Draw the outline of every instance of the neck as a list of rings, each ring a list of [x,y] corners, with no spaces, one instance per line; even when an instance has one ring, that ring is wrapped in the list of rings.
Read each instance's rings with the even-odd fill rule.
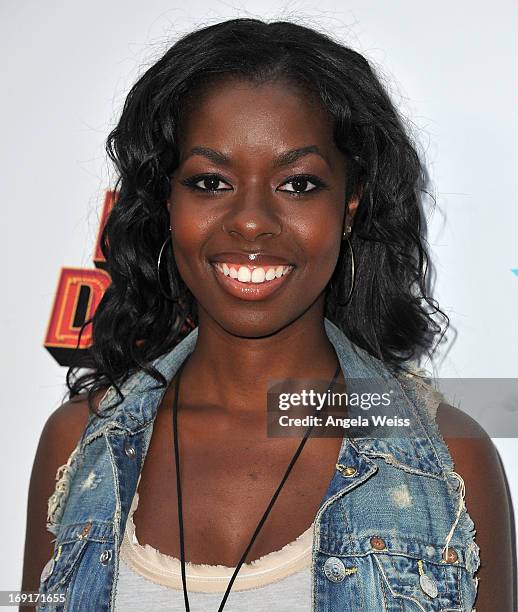
[[[200,309],[198,335],[195,349],[189,357],[182,374],[182,392],[188,389],[189,404],[211,404],[220,407],[229,413],[236,411],[254,411],[265,405],[268,388],[273,379],[300,378],[320,380],[331,380],[338,364],[336,353],[325,331],[323,311],[309,309],[302,316],[268,336],[257,338],[232,335]],[[344,382],[341,372],[336,382]]]

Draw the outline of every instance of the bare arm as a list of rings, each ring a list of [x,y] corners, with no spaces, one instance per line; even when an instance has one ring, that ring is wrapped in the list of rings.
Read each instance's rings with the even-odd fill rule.
[[[446,404],[440,404],[437,414],[437,421],[455,465],[455,470],[463,478],[465,485],[465,502],[468,512],[475,523],[476,533],[475,539],[480,548],[480,567],[476,575],[479,579],[476,607],[477,612],[513,612],[514,585],[517,579],[513,547],[513,532],[511,499],[505,475],[498,452],[491,439],[479,424],[463,411]],[[463,437],[458,437],[461,431]]]
[[[57,468],[66,463],[80,438],[88,421],[89,413],[86,395],[81,395],[63,404],[50,415],[42,431],[35,456],[30,479],[27,507],[26,532],[22,581],[21,590],[39,591],[41,570],[53,554],[55,536],[46,529],[47,507],[48,499],[55,490]],[[99,392],[93,401],[96,408],[104,392]],[[19,610],[34,611],[34,607],[23,607]]]

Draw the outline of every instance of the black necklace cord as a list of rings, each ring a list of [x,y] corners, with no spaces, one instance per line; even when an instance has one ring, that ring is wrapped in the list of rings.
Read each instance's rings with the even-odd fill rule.
[[[187,360],[186,358],[182,363],[178,371],[178,375],[174,393],[173,408],[173,428],[174,442],[177,494],[179,528],[180,548],[181,571],[185,608],[186,612],[190,612],[189,604],[186,585],[185,564],[184,534],[183,525],[182,502],[179,462],[178,433],[177,412],[178,398],[181,374],[183,368]]]
[[[264,524],[294,465],[305,445],[314,426],[313,419],[311,424],[307,429],[305,434],[302,440],[294,454],[282,479],[271,499],[252,536],[250,541],[233,573],[217,612],[222,612],[238,573],[255,541],[256,538]],[[185,608],[186,612],[190,612],[189,604],[186,585],[184,543],[184,536],[181,493],[179,463],[178,441],[177,432],[177,411],[178,395],[181,371],[185,362],[184,360],[178,371],[178,375],[173,404],[173,427],[175,447],[175,456],[177,487],[178,513],[179,522],[182,580],[184,595]],[[326,392],[332,389],[340,373],[341,367],[339,363],[332,380]]]

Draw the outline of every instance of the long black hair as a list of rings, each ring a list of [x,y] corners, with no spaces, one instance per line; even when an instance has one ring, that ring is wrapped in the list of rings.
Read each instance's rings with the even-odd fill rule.
[[[343,240],[338,262],[326,292],[325,315],[346,333],[349,339],[392,368],[405,370],[405,362],[419,359],[425,352],[431,356],[437,334],[442,338],[450,322],[429,293],[429,257],[426,246],[426,221],[422,206],[427,180],[426,171],[409,131],[372,66],[362,55],[324,33],[289,21],[268,22],[257,19],[232,19],[195,30],[180,39],[138,79],[127,96],[119,121],[107,138],[106,150],[116,169],[118,198],[101,235],[101,246],[112,281],[93,316],[83,325],[93,324],[93,343],[84,353],[80,364],[67,371],[67,385],[70,398],[87,390],[91,411],[94,393],[112,384],[123,399],[119,386],[132,374],[142,368],[164,386],[168,383],[150,362],[171,349],[197,322],[196,302],[178,273],[170,247],[164,251],[162,284],[157,277],[157,260],[160,248],[169,234],[169,215],[166,204],[170,191],[170,178],[179,162],[179,136],[183,120],[197,97],[219,79],[232,76],[260,83],[278,79],[286,80],[316,95],[333,118],[335,144],[347,157],[347,202],[354,194],[361,194],[351,239],[356,265],[356,281],[351,300],[343,306],[351,281],[351,261],[347,242]],[[444,332],[434,317],[438,313],[446,322]],[[176,297],[173,302],[164,295],[163,286]],[[90,370],[79,376],[81,367]]]

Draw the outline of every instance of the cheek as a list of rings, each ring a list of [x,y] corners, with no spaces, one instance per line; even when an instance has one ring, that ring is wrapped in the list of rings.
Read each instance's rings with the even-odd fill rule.
[[[171,208],[170,218],[173,238],[178,250],[178,256],[192,254],[199,251],[202,244],[206,241],[211,225],[211,219],[204,211],[195,206],[189,205],[189,203],[178,200]]]
[[[176,202],[176,206],[172,207],[170,217],[172,232],[173,249],[175,260],[179,273],[183,280],[192,291],[194,280],[200,273],[195,271],[199,268],[199,257],[200,249],[207,238],[207,224],[205,220],[189,210],[188,206],[182,206],[180,202]]]
[[[313,218],[306,223],[299,225],[298,234],[300,242],[305,254],[306,261],[308,266],[319,271],[324,275],[330,275],[334,269],[338,258],[341,244],[341,232],[340,219],[333,214],[322,214],[317,223]]]

